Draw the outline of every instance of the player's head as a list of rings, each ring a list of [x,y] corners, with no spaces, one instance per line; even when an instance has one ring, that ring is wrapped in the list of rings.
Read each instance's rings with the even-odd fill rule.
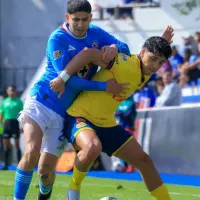
[[[164,84],[165,85],[170,84],[173,80],[173,76],[171,72],[165,72],[162,76],[162,80]]]
[[[16,96],[16,87],[13,85],[9,86],[7,88],[7,93],[8,97],[12,98]]]
[[[91,4],[86,0],[69,0],[67,4],[67,14],[65,15],[66,17],[67,23],[68,23],[70,27],[70,31],[77,37],[81,37],[85,36],[92,18],[91,9],[92,11]]]
[[[161,37],[157,36],[153,37],[151,37],[144,42],[143,48],[140,54],[141,60],[142,58],[143,68],[143,73],[150,76],[158,71],[165,62],[171,55],[172,54],[172,50],[170,45],[168,42],[168,41]]]

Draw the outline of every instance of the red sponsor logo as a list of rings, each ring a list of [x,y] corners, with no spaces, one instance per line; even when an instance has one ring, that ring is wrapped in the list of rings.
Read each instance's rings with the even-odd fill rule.
[[[78,124],[82,122],[86,122],[86,120],[82,118],[76,118],[76,123]]]
[[[113,95],[113,97],[112,98],[117,101],[120,102],[124,101],[126,98],[125,96],[121,96]]]

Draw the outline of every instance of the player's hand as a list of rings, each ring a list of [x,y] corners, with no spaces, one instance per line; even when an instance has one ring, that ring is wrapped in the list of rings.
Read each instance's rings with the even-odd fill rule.
[[[65,88],[65,84],[63,80],[59,77],[56,78],[51,81],[50,82],[51,91],[52,90],[55,92],[59,92],[58,98],[59,98],[63,95]]]
[[[114,44],[113,44],[109,46],[105,46],[101,48],[101,50],[103,53],[103,61],[108,64],[108,63],[114,59],[114,57],[116,57],[118,53],[118,47]]]
[[[128,83],[117,83],[115,79],[111,79],[107,81],[107,86],[106,91],[114,95],[118,95],[117,96],[121,94],[122,96],[122,94],[124,95],[129,88],[127,86],[130,84]]]
[[[163,32],[161,36],[163,38],[167,40],[170,44],[173,43],[174,29],[172,28],[173,27],[168,25],[164,31]]]

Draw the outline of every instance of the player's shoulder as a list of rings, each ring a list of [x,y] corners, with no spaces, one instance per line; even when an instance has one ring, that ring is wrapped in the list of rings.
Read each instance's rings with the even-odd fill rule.
[[[59,27],[56,29],[50,34],[49,39],[50,40],[60,40],[58,41],[63,40],[67,40],[68,38],[68,34],[66,34],[66,31],[60,27]]]
[[[90,32],[96,33],[100,34],[98,33],[102,32],[100,33],[107,32],[98,26],[93,24],[90,24],[88,28],[89,33]]]
[[[10,98],[6,97],[2,100],[2,104],[8,101],[9,99]]]

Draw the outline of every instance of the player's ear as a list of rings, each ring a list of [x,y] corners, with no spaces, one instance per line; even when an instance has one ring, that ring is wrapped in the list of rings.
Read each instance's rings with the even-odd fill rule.
[[[145,49],[142,49],[140,53],[141,58],[143,58],[143,57],[145,53]]]
[[[67,13],[66,12],[65,16],[67,23],[69,20],[69,14]]]

